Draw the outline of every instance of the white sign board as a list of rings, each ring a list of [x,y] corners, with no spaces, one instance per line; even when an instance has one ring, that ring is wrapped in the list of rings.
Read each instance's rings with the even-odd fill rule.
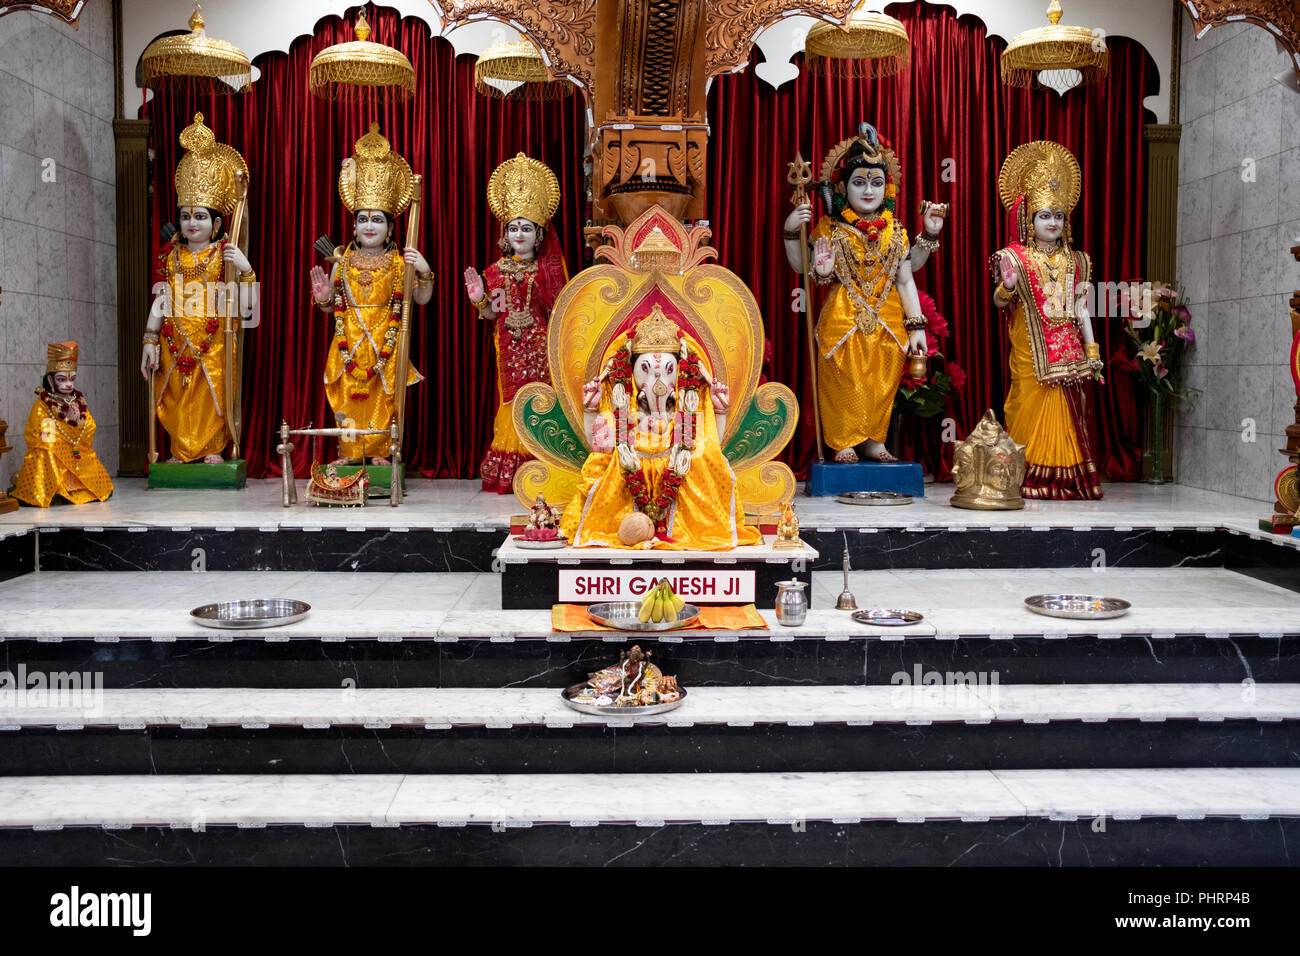
[[[698,570],[666,571],[560,568],[558,601],[587,604],[608,602],[640,600],[661,578],[666,578],[683,601],[694,604],[747,604],[755,601],[756,575],[755,570]]]

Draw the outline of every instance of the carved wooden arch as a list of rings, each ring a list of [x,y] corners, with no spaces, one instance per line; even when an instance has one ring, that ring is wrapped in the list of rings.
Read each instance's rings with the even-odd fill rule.
[[[1296,73],[1300,78],[1300,5],[1294,0],[1180,0],[1193,20],[1197,33],[1208,27],[1214,27],[1243,20],[1254,23],[1273,32],[1283,44],[1291,55]]]
[[[491,18],[512,24],[528,35],[546,53],[553,76],[570,78],[582,87],[590,104],[596,69],[597,0],[430,0],[448,30],[476,18]],[[798,14],[816,16],[841,24],[859,0],[711,0],[705,6],[705,78],[737,69],[748,61],[755,35],[786,16]]]
[[[37,0],[0,0],[0,16],[17,10],[32,9],[41,11],[58,17],[76,28],[85,0]]]

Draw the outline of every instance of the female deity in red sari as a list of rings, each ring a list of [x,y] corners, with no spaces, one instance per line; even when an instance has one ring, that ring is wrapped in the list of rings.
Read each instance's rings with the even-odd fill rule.
[[[1089,384],[1103,368],[1086,303],[1092,263],[1085,253],[1071,249],[1068,217],[1080,197],[1081,177],[1077,160],[1065,147],[1047,140],[1019,146],[1005,161],[999,178],[1000,198],[1011,213],[1014,242],[991,257],[990,266],[998,283],[993,299],[1009,323],[1011,381],[1004,407],[1007,431],[1016,442],[1026,446],[1027,473],[1021,492],[1025,498],[1066,500],[1101,499],[1102,492],[1090,436]]]
[[[546,165],[520,154],[497,167],[489,181],[488,198],[493,213],[503,225],[502,258],[487,268],[481,277],[472,267],[465,271],[466,289],[481,318],[494,322],[497,369],[498,408],[495,417],[492,443],[481,464],[482,489],[503,494],[511,493],[514,474],[519,465],[531,458],[516,434],[512,421],[512,402],[517,391],[528,382],[550,382],[547,348],[548,321],[555,301],[568,278],[559,243],[546,228],[560,201],[559,182]]]

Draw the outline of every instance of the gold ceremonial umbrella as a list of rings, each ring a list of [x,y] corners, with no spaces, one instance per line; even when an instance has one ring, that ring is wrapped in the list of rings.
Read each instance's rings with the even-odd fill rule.
[[[202,83],[214,92],[246,92],[251,82],[251,64],[244,52],[230,43],[206,36],[200,8],[197,3],[188,23],[192,33],[163,37],[150,44],[143,53],[141,63],[143,83],[149,88],[156,90],[181,78]]]
[[[1074,86],[1099,82],[1108,73],[1109,55],[1103,30],[1060,25],[1063,10],[1058,0],[1053,0],[1047,12],[1051,24],[1023,32],[1014,39],[1002,55],[1001,68],[1003,82],[1011,86],[1049,88],[1061,93]]]
[[[309,69],[309,86],[312,93],[323,98],[339,101],[368,99],[367,92],[383,102],[402,102],[415,94],[415,74],[410,60],[396,49],[369,40],[371,29],[362,12],[355,27],[356,40],[333,45],[320,52],[313,60]]]
[[[552,78],[538,49],[527,38],[497,44],[484,51],[478,58],[475,67],[475,86],[480,93],[496,98],[539,100],[560,99],[572,93],[573,87],[569,82]]]
[[[880,77],[896,75],[907,66],[910,56],[909,36],[900,21],[883,13],[865,9],[865,2],[852,12],[843,26],[822,22],[812,27],[807,36],[805,44],[806,63],[811,71],[820,75]]]

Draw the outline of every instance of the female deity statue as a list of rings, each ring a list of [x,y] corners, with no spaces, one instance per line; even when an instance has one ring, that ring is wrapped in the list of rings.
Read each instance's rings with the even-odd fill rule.
[[[1013,243],[994,254],[989,264],[998,283],[993,300],[1007,319],[1010,338],[1010,386],[1004,406],[1007,431],[1016,442],[1026,446],[1027,472],[1022,489],[1023,497],[1064,500],[1097,499],[1103,497],[1090,439],[1090,416],[1086,386],[1101,370],[1100,347],[1095,341],[1086,302],[1091,265],[1087,254],[1070,248],[1069,215],[1080,197],[1081,177],[1077,160],[1065,147],[1053,142],[1038,140],[1015,149],[1003,164],[999,179],[1000,197],[1011,214]]]
[[[315,305],[333,316],[334,326],[324,376],[328,401],[341,427],[389,430],[396,413],[394,393],[406,267],[415,270],[414,301],[426,305],[433,293],[433,279],[427,259],[411,245],[400,250],[395,237],[396,217],[408,208],[415,190],[412,169],[371,122],[369,131],[356,142],[353,156],[343,161],[338,183],[341,200],[353,218],[354,240],[335,250],[333,267],[328,276],[320,266],[313,267],[309,276]],[[381,434],[340,438],[337,464],[362,463],[369,457],[375,465],[388,465],[389,435]],[[412,365],[407,376],[408,386],[424,379]]]
[[[546,227],[561,200],[558,181],[549,167],[521,153],[500,165],[492,174],[488,188],[489,205],[505,230],[499,244],[504,255],[481,276],[471,267],[464,274],[467,293],[482,319],[494,322],[498,403],[491,444],[481,464],[483,490],[510,494],[516,468],[529,458],[512,424],[512,402],[518,389],[529,382],[550,382],[547,352],[548,321],[554,303],[568,276],[558,241]]]
[[[13,497],[27,505],[49,507],[55,495],[61,496],[75,504],[106,500],[113,492],[112,480],[92,449],[96,425],[81,391],[75,388],[78,348],[74,341],[48,344],[46,371],[25,427],[27,451],[21,467],[14,479]]]
[[[839,143],[826,157],[818,185],[828,212],[811,232],[813,277],[820,285],[838,284],[821,311],[815,334],[819,410],[825,443],[833,450],[835,462],[858,462],[860,449],[867,459],[883,462],[897,461],[884,447],[896,392],[904,374],[908,354],[926,356],[926,325],[913,276],[938,246],[937,237],[942,228],[947,207],[924,203],[924,235],[909,247],[907,232],[896,223],[896,198],[901,177],[898,159],[872,125],[863,122],[856,137]],[[797,271],[802,271],[804,250],[800,248],[800,227],[811,224],[811,203],[797,205],[785,221],[783,234],[788,262]]]
[[[604,352],[601,375],[583,386],[584,422],[592,450],[583,467],[578,489],[562,516],[561,529],[571,544],[674,549],[720,550],[761,543],[759,531],[745,524],[742,504],[736,492],[736,477],[720,446],[730,397],[728,387],[712,377],[705,350],[656,306],[636,327],[615,337]],[[628,527],[643,526],[645,530],[629,537]]]
[[[170,462],[221,463],[226,445],[237,437],[227,405],[227,376],[236,372],[235,355],[228,355],[223,325],[233,304],[224,302],[223,272],[228,262],[238,270],[242,305],[247,305],[256,277],[248,260],[235,241],[227,241],[222,230],[237,205],[241,188],[247,184],[249,170],[242,156],[230,146],[217,143],[213,132],[204,125],[202,114],[197,114],[178,139],[186,151],[175,172],[179,234],[162,249],[158,280],[168,284],[154,299],[143,337],[141,372],[150,383],[157,416],[170,439]],[[154,379],[161,365],[161,385]],[[237,378],[230,383],[237,390]]]

